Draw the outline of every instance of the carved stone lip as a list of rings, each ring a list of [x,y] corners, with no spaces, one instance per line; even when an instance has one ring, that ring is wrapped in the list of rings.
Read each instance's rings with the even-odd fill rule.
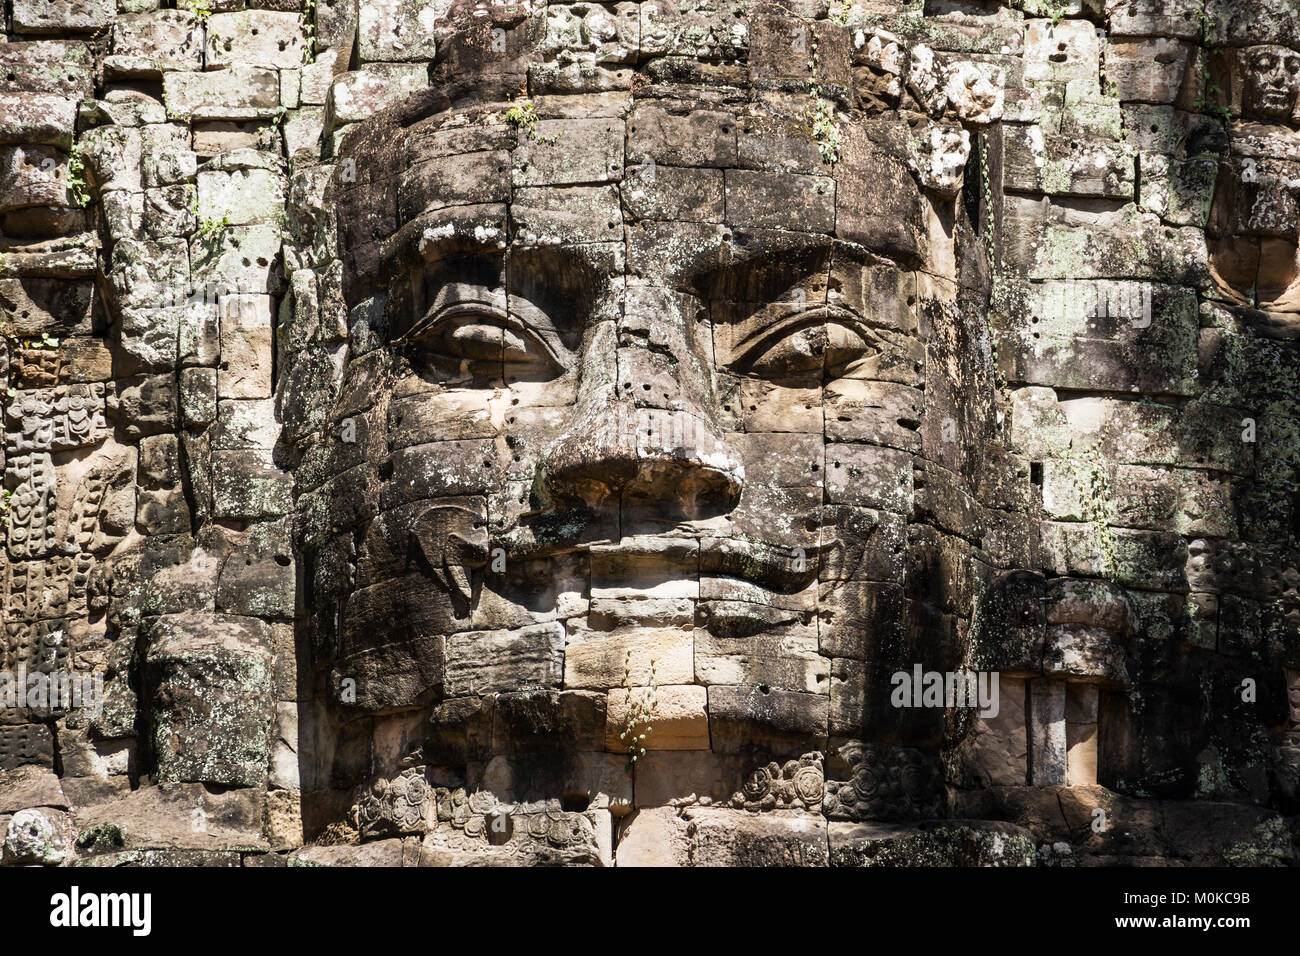
[[[599,533],[578,514],[545,514],[546,533],[543,537],[540,525],[524,524],[493,544],[505,547],[509,555],[530,560],[568,552],[585,551],[611,557],[680,562],[683,575],[738,579],[776,593],[800,592],[816,579],[824,557],[835,547],[833,543],[810,544],[807,548],[745,537],[735,537],[685,531],[679,533],[634,535],[616,539],[591,536]]]
[[[817,579],[823,553],[831,546],[820,544],[805,548],[746,538],[712,537],[700,540],[699,570],[702,575],[737,578],[780,593],[790,593],[802,590]]]
[[[805,622],[811,617],[812,612],[772,606],[767,604],[750,601],[701,601],[697,612],[696,627],[706,629],[711,636],[726,638],[744,638]]]

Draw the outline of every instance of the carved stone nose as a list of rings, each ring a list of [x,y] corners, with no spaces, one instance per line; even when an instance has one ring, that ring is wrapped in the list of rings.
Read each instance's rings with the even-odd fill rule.
[[[745,478],[741,461],[715,427],[696,410],[639,407],[628,397],[610,395],[609,400],[598,404],[547,449],[538,480],[545,495],[552,499],[578,500],[590,508],[625,499],[671,506],[688,519],[726,512],[735,506]]]
[[[688,520],[716,516],[734,508],[743,483],[743,465],[718,426],[711,342],[696,305],[678,294],[652,285],[633,283],[618,304],[620,317],[605,324],[601,334],[589,337],[583,355],[585,372],[574,417],[568,429],[546,451],[538,474],[543,496],[596,508],[616,503],[624,507],[639,506],[665,520]]]

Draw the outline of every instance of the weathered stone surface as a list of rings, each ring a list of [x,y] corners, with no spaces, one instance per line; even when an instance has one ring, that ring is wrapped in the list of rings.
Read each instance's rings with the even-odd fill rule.
[[[0,786],[0,813],[11,814],[30,807],[46,807],[65,809],[68,805],[58,778],[52,771],[36,766],[28,765],[5,769]]]
[[[967,824],[913,830],[899,827],[831,824],[831,844],[830,865],[842,867],[979,866],[1032,866],[1036,864],[1035,841],[1031,831],[1009,824],[979,822],[974,826]]]
[[[618,753],[640,755],[640,750],[704,750],[709,748],[709,722],[706,710],[707,689],[699,686],[656,686],[648,697],[653,703],[648,723],[637,724],[629,730],[630,718],[640,703],[647,698],[647,687],[631,687],[624,691],[609,690],[606,749]]]
[[[419,0],[11,0],[0,12],[0,410],[4,425],[0,677],[0,836],[9,865],[1079,865],[1290,862],[1300,780],[1300,562],[1295,421],[1300,415],[1300,21],[1282,0],[800,4],[790,8],[623,2],[468,6]],[[18,668],[103,680],[94,709],[7,700]],[[894,693],[917,670],[947,686],[999,687],[986,702]]]
[[[749,687],[715,685],[708,688],[709,710],[714,748],[724,753],[743,746],[751,741],[759,741],[774,747],[789,747],[795,740],[816,741],[827,731],[828,699],[823,695],[777,690],[765,686]]]
[[[0,92],[0,142],[49,145],[68,150],[73,144],[73,132],[76,116],[76,101],[59,94],[23,94]]]
[[[449,636],[447,643],[447,691],[450,696],[487,693],[509,689],[543,688],[557,686],[561,681],[564,633],[561,625],[545,624],[517,631],[471,632]]]
[[[109,26],[116,12],[113,0],[32,0],[15,0],[12,11],[14,30],[19,33],[56,34],[65,33],[94,32]]]
[[[197,216],[200,221],[217,219],[228,225],[247,225],[260,222],[278,222],[283,219],[286,185],[277,165],[255,151],[236,150],[226,153],[204,165],[197,175]]]
[[[1197,386],[1197,334],[1196,298],[1192,290],[1131,281],[1076,281],[1068,280],[1005,286],[1000,291],[1004,298],[1000,305],[1010,332],[1019,339],[1019,347],[1009,352],[1004,367],[1008,379],[1051,387],[1178,394],[1193,394]]]
[[[120,16],[113,23],[112,55],[105,59],[105,68],[114,73],[129,76],[159,76],[166,71],[191,71],[201,68],[203,49],[202,26],[188,10],[178,9],[133,13]]]
[[[67,814],[62,811],[45,808],[20,810],[9,819],[3,843],[3,861],[8,864],[29,865],[57,865],[65,861],[68,851],[70,824]]]
[[[76,41],[44,39],[6,43],[0,53],[0,63],[5,69],[0,75],[0,91],[57,92],[75,95],[90,96],[93,92],[92,62],[86,44]]]
[[[373,64],[366,69],[344,73],[332,81],[326,103],[327,126],[338,126],[363,119],[396,102],[405,95],[426,85],[427,77],[424,67],[415,64]]]
[[[255,618],[191,614],[160,617],[148,625],[149,647],[145,663],[156,708],[154,738],[161,779],[171,782],[191,781],[232,786],[255,786],[265,778],[267,765],[267,728],[270,718],[270,677],[271,651],[268,627]]]
[[[279,104],[279,78],[276,71],[258,67],[233,66],[227,69],[206,73],[169,72],[164,75],[164,98],[170,119],[237,120],[270,118]]]
[[[605,689],[618,686],[625,678],[640,687],[648,683],[652,661],[657,681],[663,684],[685,684],[694,679],[694,636],[688,627],[664,629],[656,633],[647,633],[643,630],[590,631],[573,629],[566,636],[564,686],[576,688]]]
[[[825,820],[819,816],[790,811],[757,815],[738,810],[714,808],[692,808],[680,811],[664,808],[640,814],[623,836],[618,848],[620,866],[825,866],[829,860]]]
[[[291,71],[303,64],[305,41],[302,19],[295,13],[266,10],[249,10],[229,13],[217,13],[208,19],[206,32],[205,67],[210,70],[232,66],[243,65]]]
[[[218,399],[262,399],[271,397],[271,342],[273,323],[271,312],[271,297],[264,295],[220,296],[219,304],[220,316],[222,363],[218,373]]]
[[[193,850],[211,853],[228,846],[263,850],[267,844],[262,835],[264,795],[243,787],[221,791],[198,783],[181,783],[167,789],[152,787],[103,792],[78,800],[73,815],[76,826],[78,858],[85,860],[101,856],[110,857],[116,852],[145,853],[161,850]]]

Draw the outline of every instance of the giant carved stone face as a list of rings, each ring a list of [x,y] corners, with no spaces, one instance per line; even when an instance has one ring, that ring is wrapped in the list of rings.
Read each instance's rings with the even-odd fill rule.
[[[434,85],[345,139],[331,186],[351,329],[348,367],[320,438],[307,444],[296,479],[315,661],[342,728],[406,713],[425,764],[497,791],[593,791],[571,759],[518,763],[532,749],[594,755],[605,768],[643,755],[633,709],[654,699],[647,759],[688,756],[737,788],[756,761],[820,756],[829,741],[884,741],[881,759],[902,782],[875,813],[913,815],[938,808],[943,715],[890,709],[888,673],[920,660],[956,668],[965,652],[951,611],[973,596],[951,594],[932,569],[963,553],[944,528],[909,524],[922,448],[954,471],[943,494],[964,495],[961,472],[993,419],[990,373],[971,380],[951,351],[980,329],[961,317],[953,238],[977,250],[970,229],[955,237],[952,198],[921,192],[900,157],[856,110],[820,143],[807,123],[806,54],[784,41],[769,59],[791,76],[759,98],[721,85],[702,102],[695,79],[724,67],[686,59],[678,76],[648,77],[627,92],[523,96],[517,89],[535,53],[526,29],[511,32],[511,55],[494,55],[487,28],[455,35]],[[955,191],[970,139],[956,124],[916,139],[940,144]],[[994,88],[976,76],[948,85],[981,93],[966,106],[985,111]],[[778,37],[808,27],[772,18]]]

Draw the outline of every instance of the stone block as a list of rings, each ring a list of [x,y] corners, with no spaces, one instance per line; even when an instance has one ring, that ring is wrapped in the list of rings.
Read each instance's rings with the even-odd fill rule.
[[[654,750],[707,750],[710,743],[706,688],[697,685],[675,686],[660,685],[652,689],[644,687],[616,688],[608,692],[607,713],[606,750],[625,755],[634,747],[639,760],[639,749]],[[641,716],[648,701],[650,710],[648,715],[629,730],[631,715]],[[639,738],[637,742],[630,741],[633,735]]]
[[[664,628],[648,632],[642,628],[607,631],[588,630],[574,623],[569,625],[566,639],[564,684],[566,688],[605,690],[622,684],[625,678],[633,685],[643,686],[648,682],[652,664],[659,683],[666,684],[684,684],[693,681],[694,649],[693,633],[689,627]]]
[[[266,10],[243,10],[229,13],[217,13],[209,18],[206,33],[205,65],[207,70],[220,69],[232,66],[248,66],[279,70],[293,70],[303,64],[306,45],[302,19],[297,13]]]
[[[708,688],[708,703],[712,748],[721,753],[737,752],[747,747],[767,746],[775,750],[805,749],[826,735],[828,729],[829,699],[826,695],[777,690],[770,688],[714,685]]]
[[[149,644],[144,663],[154,716],[154,744],[161,782],[196,782],[229,786],[257,786],[266,780],[268,761],[267,731],[272,717],[270,631],[266,624],[254,618],[193,613],[159,617],[146,625]]]
[[[447,695],[482,694],[508,690],[541,689],[560,686],[563,674],[564,628],[559,622],[528,627],[515,631],[483,631],[454,634],[447,638]]]
[[[62,35],[68,33],[90,33],[98,31],[110,25],[116,14],[115,0],[14,0],[12,8],[12,22],[14,31],[21,34],[39,34]]]
[[[105,69],[114,76],[160,78],[165,71],[197,71],[202,68],[203,30],[196,17],[188,10],[178,9],[130,13],[119,16],[113,22],[112,54],[105,59]]]
[[[271,394],[273,351],[272,338],[273,334],[272,299],[267,295],[224,295],[220,297],[221,361],[218,372],[218,399],[267,399]]]
[[[407,94],[428,84],[427,69],[423,64],[373,64],[361,70],[343,73],[332,80],[326,104],[327,130],[364,119],[401,99]]]
[[[279,79],[277,71],[263,68],[237,66],[226,69],[203,73],[169,72],[163,76],[164,94],[168,118],[174,120],[245,120],[270,118],[279,106]]]
[[[1034,786],[1064,785],[1066,776],[1066,685],[1065,681],[1036,679],[1029,682],[1028,732],[1029,746],[1029,779]]]

